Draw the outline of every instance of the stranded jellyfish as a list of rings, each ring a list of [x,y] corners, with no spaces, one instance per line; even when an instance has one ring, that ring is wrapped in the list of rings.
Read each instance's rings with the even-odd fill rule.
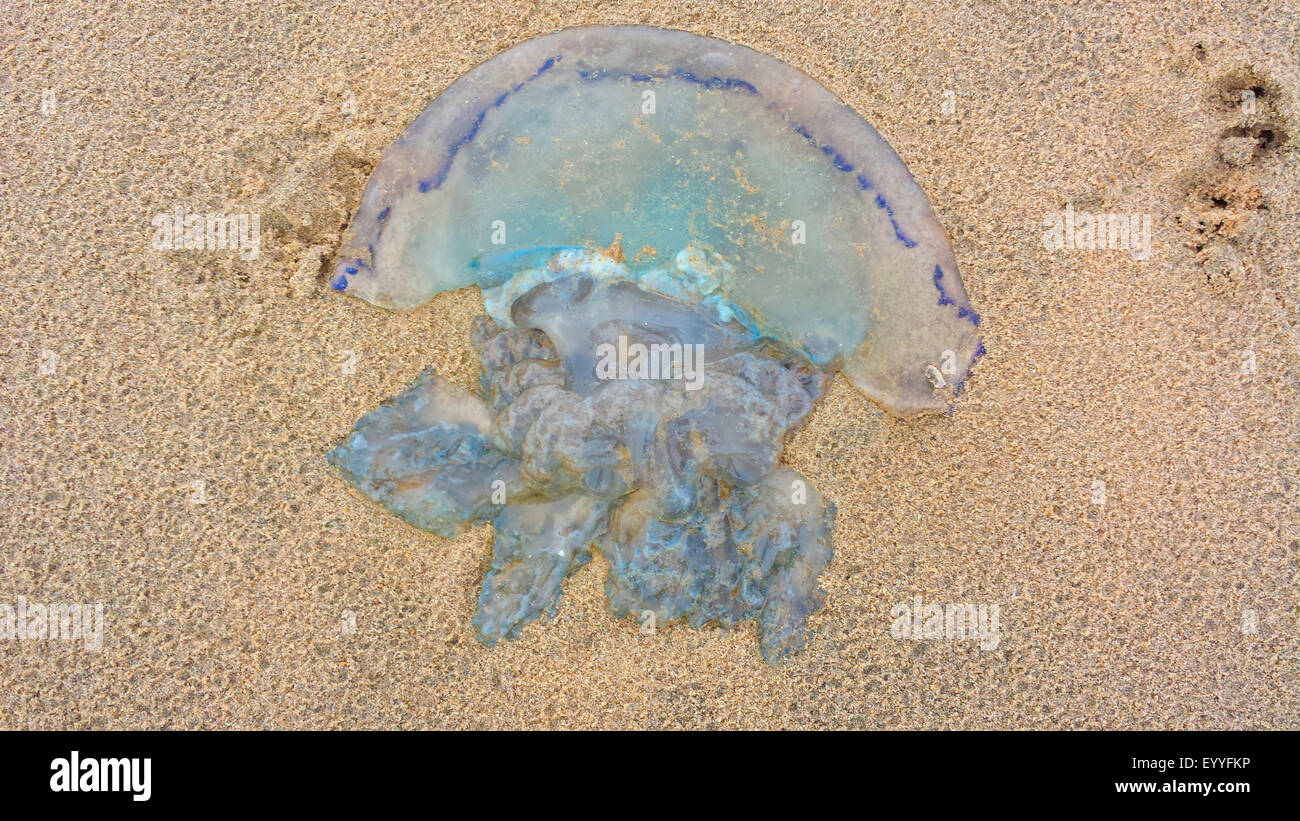
[[[338,255],[330,286],[385,308],[408,310],[447,290],[478,286],[485,309],[468,334],[482,364],[478,386],[469,391],[431,373],[359,421],[328,458],[359,491],[410,523],[451,539],[476,522],[494,525],[494,549],[472,624],[489,647],[558,608],[563,580],[599,551],[608,563],[607,602],[611,614],[660,627],[679,620],[696,627],[757,621],[761,652],[770,662],[803,648],[809,616],[822,604],[817,577],[831,559],[835,509],[808,478],[780,465],[785,437],[805,420],[839,370],[867,397],[897,416],[947,409],[982,350],[977,325],[945,234],[903,162],[869,124],[809,76],[747,48],[682,32],[642,26],[569,29],[522,43],[465,74],[418,116],[373,171]]]

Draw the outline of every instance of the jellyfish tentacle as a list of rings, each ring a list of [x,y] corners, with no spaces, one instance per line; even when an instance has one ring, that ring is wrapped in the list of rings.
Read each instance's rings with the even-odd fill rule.
[[[494,522],[495,534],[493,560],[484,581],[473,623],[480,641],[491,647],[501,638],[516,638],[524,626],[545,614],[553,616],[557,613],[563,579],[589,560],[591,543],[604,533],[609,505],[588,495],[576,494],[549,502],[507,505]]]
[[[792,470],[778,469],[747,491],[738,506],[740,520],[735,526],[735,539],[750,556],[746,585],[749,597],[761,602],[759,617],[760,648],[766,661],[773,662],[802,649],[806,637],[808,617],[822,605],[823,594],[818,585],[818,576],[833,557],[831,538],[836,514],[834,505],[823,500],[811,481]]]
[[[469,525],[496,516],[500,499],[521,497],[520,462],[498,451],[489,441],[492,417],[480,398],[428,372],[412,386],[360,418],[348,438],[325,456],[361,492],[404,520],[448,538],[455,538]]]

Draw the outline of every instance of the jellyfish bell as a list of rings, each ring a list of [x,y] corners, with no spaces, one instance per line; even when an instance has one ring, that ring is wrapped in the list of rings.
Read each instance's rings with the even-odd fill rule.
[[[960,389],[981,349],[978,315],[970,305],[949,243],[921,189],[898,156],[870,124],[807,74],[748,48],[692,34],[642,26],[595,26],[569,29],[527,41],[471,70],[441,93],[394,143],[372,174],[340,250],[331,286],[383,307],[408,310],[444,291],[474,285],[492,288],[570,248],[602,248],[616,238],[642,261],[658,261],[688,246],[711,249],[728,266],[715,294],[759,332],[801,352],[822,367],[840,367],[851,383],[887,410],[900,415],[948,408],[952,394],[935,384]],[[602,263],[617,277],[624,261],[613,257]]]

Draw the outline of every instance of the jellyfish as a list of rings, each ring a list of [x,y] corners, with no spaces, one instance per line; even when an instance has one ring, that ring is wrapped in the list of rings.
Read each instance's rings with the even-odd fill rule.
[[[953,252],[923,193],[894,151],[866,121],[805,73],[747,48],[684,32],[637,26],[593,26],[565,30],[524,42],[472,70],[441,93],[388,150],[371,175],[337,255],[330,287],[392,310],[409,310],[448,290],[478,287],[485,309],[467,334],[482,366],[477,386],[467,390],[429,371],[398,396],[367,413],[326,457],[358,491],[415,526],[451,539],[475,523],[493,525],[493,550],[472,623],[484,645],[518,637],[525,626],[558,610],[566,578],[599,552],[607,562],[606,599],[610,614],[659,627],[756,624],[763,658],[774,663],[805,647],[809,620],[824,602],[817,578],[833,557],[834,503],[780,460],[786,438],[808,418],[837,372],[888,413],[903,416],[950,409],[982,351],[976,314],[962,285]]]

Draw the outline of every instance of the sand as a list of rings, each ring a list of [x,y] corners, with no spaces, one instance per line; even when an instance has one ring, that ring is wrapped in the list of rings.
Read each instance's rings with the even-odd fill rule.
[[[213,9],[132,1],[9,4],[0,24],[0,255],[6,292],[0,312],[0,602],[103,604],[102,649],[51,639],[0,640],[0,728],[1294,728],[1299,727],[1297,562],[1300,533],[1300,260],[1297,6],[1287,3],[982,4],[753,2],[446,3],[400,12],[386,3],[229,3]],[[668,25],[749,45],[807,71],[872,121],[913,170],[950,235],[989,348],[951,417],[888,419],[841,379],[785,453],[839,508],[835,559],[822,578],[827,597],[806,652],[775,668],[761,662],[754,631],[668,629],[650,637],[604,612],[602,559],[569,580],[559,616],[490,651],[476,643],[470,621],[491,545],[488,526],[450,542],[403,524],[344,485],[320,457],[361,415],[431,366],[467,385],[475,370],[465,338],[478,294],[456,292],[402,316],[327,291],[323,272],[372,166],[409,121],[456,76],[518,41],[565,26],[604,21]],[[155,250],[153,218],[180,205],[190,212],[260,214],[261,254],[249,262],[228,251]],[[967,640],[895,638],[891,608],[922,602],[998,605],[1002,619],[995,649]],[[1150,215],[1152,253],[1045,247],[1045,219],[1073,211]],[[1241,107],[1241,89],[1255,93],[1255,114]]]

